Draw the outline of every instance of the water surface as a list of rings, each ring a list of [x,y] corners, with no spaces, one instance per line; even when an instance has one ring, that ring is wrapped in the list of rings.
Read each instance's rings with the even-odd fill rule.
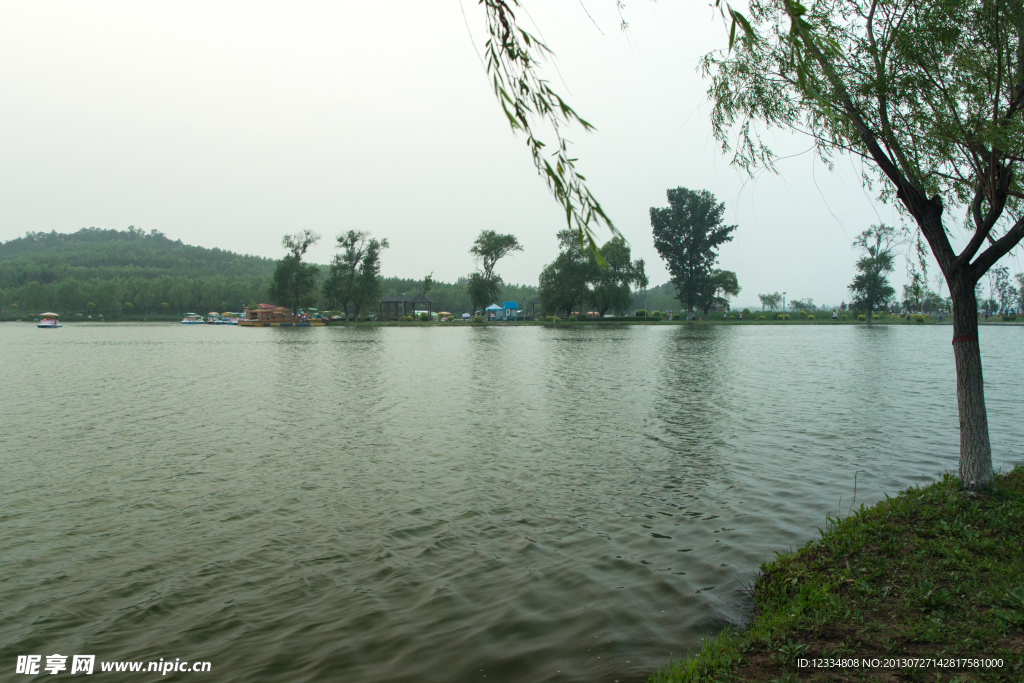
[[[641,681],[668,658],[696,647],[701,636],[744,617],[746,587],[765,558],[813,538],[828,514],[846,513],[852,501],[868,503],[956,468],[958,442],[950,327],[741,326],[238,329],[233,327],[80,323],[50,331],[15,323],[0,325],[0,671],[13,672],[16,654],[95,653],[98,660],[208,659],[217,681]],[[1019,373],[1024,327],[983,327],[981,334],[995,466],[1007,469],[1024,460],[1019,408],[1024,399]]]

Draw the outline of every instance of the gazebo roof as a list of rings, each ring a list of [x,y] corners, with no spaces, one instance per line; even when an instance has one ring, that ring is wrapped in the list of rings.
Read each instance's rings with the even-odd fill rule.
[[[497,304],[493,304],[489,306],[484,310],[493,311],[499,311],[504,310],[502,306],[498,306]]]

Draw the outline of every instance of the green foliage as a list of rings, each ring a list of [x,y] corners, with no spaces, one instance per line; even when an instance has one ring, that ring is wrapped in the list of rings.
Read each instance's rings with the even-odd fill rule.
[[[662,312],[658,310],[654,311],[650,314],[649,318],[655,320],[661,320],[663,316]]]
[[[786,320],[791,319],[791,315],[787,313],[788,314],[781,314],[781,313],[776,316],[777,321],[778,320]]]
[[[472,318],[474,323],[481,323],[484,321],[482,316],[478,315],[477,315]]]
[[[749,316],[751,313],[751,312],[748,308],[744,308],[741,313],[745,316]]]
[[[425,312],[419,314],[419,320],[423,322],[427,322],[431,319],[429,314]]]
[[[880,320],[880,315],[878,314],[873,314],[872,317],[873,320]]]
[[[621,314],[630,307],[633,301],[633,288],[646,288],[648,281],[645,272],[645,265],[642,259],[631,260],[631,249],[623,238],[616,236],[604,244],[600,249],[601,258],[592,250],[586,251],[581,248],[575,234],[568,230],[558,232],[559,252],[554,261],[545,266],[540,275],[538,291],[544,311],[568,313],[589,304],[602,316],[610,311]]]
[[[164,301],[177,313],[213,310],[225,299],[240,307],[243,301],[266,300],[274,261],[220,250],[189,246],[169,239],[157,231],[147,232],[133,228],[123,231],[89,228],[70,234],[52,233],[29,233],[24,237],[0,244],[0,304],[19,303],[22,310],[91,311],[120,312],[125,301],[132,302],[136,313],[156,312]]]
[[[866,316],[864,314],[860,314],[857,316],[857,320],[860,321],[864,321],[866,320]]]
[[[1019,681],[1024,673],[1020,644],[1024,619],[1024,589],[1019,568],[1024,564],[1024,545],[1018,541],[1024,518],[1024,468],[1019,467],[1008,474],[996,476],[995,488],[980,495],[962,491],[959,482],[950,475],[926,488],[910,488],[869,508],[861,507],[845,519],[830,517],[820,539],[763,565],[753,590],[755,607],[748,627],[741,631],[729,630],[706,640],[695,657],[671,662],[650,678],[651,683],[794,680],[796,658],[900,656],[912,646],[937,658],[962,656],[970,647],[1005,662],[1002,668],[973,672],[972,681]],[[961,670],[940,680],[965,680]],[[906,680],[926,680],[912,675]]]
[[[643,309],[637,309],[635,313],[635,317],[641,319],[645,318],[646,316],[646,311]]]
[[[719,203],[713,194],[706,190],[695,191],[681,187],[667,190],[668,208],[651,207],[650,215],[656,249],[666,262],[680,300],[688,311],[714,297],[710,282],[720,246],[733,239],[732,234],[737,226],[723,225],[724,203]]]
[[[816,317],[812,314],[807,315],[807,317],[808,320],[814,320],[815,318]]]
[[[554,320],[553,316],[549,315],[545,317],[545,321],[547,322],[551,322]]]
[[[764,320],[767,318],[763,315],[759,315],[761,316],[758,316],[758,320]]]
[[[778,292],[771,294],[759,294],[758,296],[762,304],[762,310],[767,308],[774,313],[775,308],[781,304],[784,296]]]
[[[925,321],[925,316],[920,314],[918,314],[913,317],[916,323],[924,323]]]
[[[839,317],[841,317],[841,320],[847,320],[848,318],[849,317],[845,314],[843,314]]]
[[[285,235],[282,239],[282,245],[290,252],[276,266],[271,284],[270,295],[274,304],[290,308],[294,311],[315,305],[317,301],[317,281],[319,274],[319,269],[316,265],[305,263],[301,260],[310,247],[321,238],[317,233],[307,229],[292,235]]]
[[[803,319],[807,318],[808,314],[805,310],[800,310],[798,313],[798,317],[802,319]]]
[[[333,309],[339,306],[343,309],[345,319],[353,318],[358,319],[362,310],[373,305],[381,295],[380,272],[381,251],[390,247],[387,239],[371,238],[368,232],[350,230],[336,238],[339,253],[334,256],[328,270],[328,275],[323,284],[322,291],[326,306]],[[425,282],[424,286],[429,290],[429,283]]]
[[[467,284],[467,288],[474,310],[483,309],[492,302],[496,304],[503,280],[494,270],[498,261],[510,253],[523,250],[516,237],[510,234],[499,234],[492,230],[482,230],[469,251],[477,261],[478,270],[470,275]]]

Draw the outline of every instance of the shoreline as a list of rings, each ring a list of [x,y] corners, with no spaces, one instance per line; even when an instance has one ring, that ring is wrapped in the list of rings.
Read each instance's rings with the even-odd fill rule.
[[[541,321],[495,321],[473,322],[452,321],[448,322],[432,321],[327,321],[325,327],[353,326],[360,327],[462,327],[547,326],[551,327],[570,326],[681,326],[685,325],[702,326],[715,325],[738,326],[765,326],[769,325],[786,326],[868,326],[866,322],[853,320],[842,321],[797,319],[791,320],[717,320],[689,321],[641,320],[625,318],[608,319]],[[60,320],[61,325],[84,323],[154,323],[180,324],[180,317],[132,316],[116,319],[83,319],[69,318]],[[875,321],[870,326],[953,326],[951,321],[909,321],[902,319]],[[0,323],[36,323],[36,316],[27,315],[20,317],[1,315]],[[979,326],[1024,326],[1023,321],[979,321]]]
[[[728,629],[707,638],[698,653],[669,663],[650,676],[649,683],[836,681],[1024,681],[1024,465],[1010,472],[997,475],[993,490],[982,493],[962,491],[956,478],[949,475],[925,488],[910,488],[867,509],[863,506],[845,519],[830,519],[820,538],[762,565],[753,588],[753,617],[745,629]]]

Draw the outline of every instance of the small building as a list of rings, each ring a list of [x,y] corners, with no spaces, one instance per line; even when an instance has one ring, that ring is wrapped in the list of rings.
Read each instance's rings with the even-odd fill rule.
[[[245,315],[245,321],[250,321],[254,323],[259,323],[290,322],[296,319],[292,309],[266,304],[259,304],[257,307],[246,310]]]
[[[378,321],[397,321],[425,307],[428,314],[432,312],[433,301],[425,296],[390,296],[382,297],[379,301]]]

